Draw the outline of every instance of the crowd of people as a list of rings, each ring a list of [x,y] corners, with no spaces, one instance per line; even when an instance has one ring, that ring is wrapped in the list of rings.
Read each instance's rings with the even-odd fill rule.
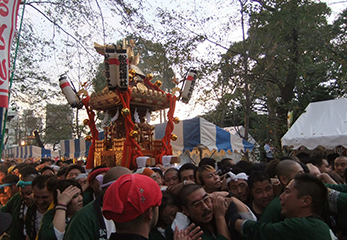
[[[29,160],[19,164],[14,161],[3,161],[0,166],[0,194],[1,214],[0,239],[27,240],[41,239],[45,240],[76,239],[86,240],[102,239],[199,240],[211,239],[232,240],[243,239],[284,240],[288,239],[341,240],[347,239],[346,215],[347,211],[347,157],[338,155],[325,158],[318,156],[298,155],[297,157],[274,159],[268,162],[254,163],[247,161],[240,161],[235,164],[230,158],[216,162],[213,158],[202,158],[198,166],[191,163],[186,163],[179,167],[165,168],[161,166],[140,168],[132,171],[124,167],[118,166],[113,167],[99,166],[87,172],[82,162],[62,161],[55,162],[45,158],[39,163],[34,163]]]

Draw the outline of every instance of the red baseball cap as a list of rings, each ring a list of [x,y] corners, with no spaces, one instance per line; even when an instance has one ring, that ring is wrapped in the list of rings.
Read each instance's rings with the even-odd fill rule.
[[[120,177],[117,181],[110,185],[105,194],[103,200],[103,208],[102,212],[106,219],[111,220],[122,223],[130,221],[141,215],[151,207],[159,206],[161,204],[162,194],[158,184],[154,180],[147,176],[139,174],[127,174]]]

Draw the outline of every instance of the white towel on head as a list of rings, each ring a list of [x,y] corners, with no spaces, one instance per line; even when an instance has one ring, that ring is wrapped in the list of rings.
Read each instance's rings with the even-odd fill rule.
[[[238,181],[240,179],[248,181],[246,180],[248,180],[248,176],[244,173],[243,172],[238,174],[235,174],[231,172],[229,172],[226,174],[230,177],[227,177],[227,183],[229,183],[231,181]]]

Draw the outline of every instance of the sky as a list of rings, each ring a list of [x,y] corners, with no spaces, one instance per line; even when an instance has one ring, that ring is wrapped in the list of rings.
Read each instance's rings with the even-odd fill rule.
[[[204,31],[207,35],[217,37],[217,31],[223,34],[222,30],[217,30],[227,22],[233,22],[228,27],[233,28],[228,35],[224,34],[221,43],[228,47],[232,42],[241,40],[241,34],[239,17],[232,18],[232,15],[237,15],[238,7],[237,1],[233,5],[233,1],[227,2],[223,0],[215,0],[213,4],[207,4],[206,0],[182,0],[178,1],[156,0],[145,0],[144,2],[148,7],[148,17],[154,22],[158,22],[154,17],[154,11],[157,6],[168,9],[187,9],[187,14],[191,14],[192,19],[199,19],[199,14],[206,12],[217,12],[218,18],[211,22],[206,26],[195,26],[193,30],[200,31]],[[67,71],[71,79],[80,79],[85,80],[89,78],[84,72],[80,70],[79,59],[75,58],[76,65],[73,69],[69,69],[59,62],[59,52],[52,52],[52,57],[50,61],[45,63],[46,67],[52,75],[51,78],[58,80],[59,75]],[[46,35],[48,39],[58,40],[59,36],[55,36],[54,28],[45,20],[29,7],[27,7],[25,18],[35,22],[42,22],[36,26],[36,31]],[[195,106],[193,102],[196,95],[193,94],[193,99],[187,104],[181,102],[177,102],[175,115],[181,119],[191,118],[203,113],[204,109],[200,106]],[[347,1],[331,0],[326,0],[327,5],[332,8],[332,14],[329,20],[331,22],[335,19],[337,14],[343,9],[347,7]],[[222,52],[226,50],[216,47],[212,44],[205,43],[199,46],[196,54],[204,55],[208,51]],[[102,26],[101,22],[97,23],[100,28],[100,32],[92,36],[93,41],[85,43],[87,47],[93,52],[92,46],[94,42],[103,44]],[[110,14],[104,7],[102,10],[106,24],[110,24],[119,22],[116,16]],[[106,36],[106,42],[109,43],[121,38],[119,31]],[[61,38],[68,41],[72,39],[62,34]],[[95,57],[102,61],[102,56],[95,54]],[[63,51],[71,51],[68,47]],[[182,76],[177,75],[180,80]],[[78,51],[83,51],[81,47]]]

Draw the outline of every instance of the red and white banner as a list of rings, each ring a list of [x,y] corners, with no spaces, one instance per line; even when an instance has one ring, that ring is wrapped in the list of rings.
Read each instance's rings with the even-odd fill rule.
[[[10,52],[12,40],[15,32],[17,19],[18,11],[21,0],[0,0],[0,107],[8,108],[9,80],[10,82]]]

